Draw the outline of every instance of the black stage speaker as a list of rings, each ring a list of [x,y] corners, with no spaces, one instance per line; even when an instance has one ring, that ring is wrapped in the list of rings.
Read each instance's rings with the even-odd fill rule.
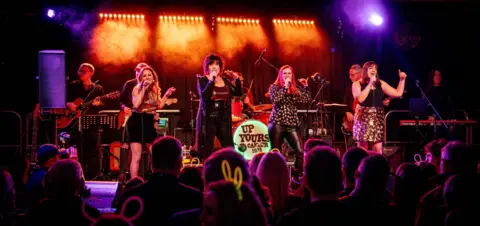
[[[40,108],[45,109],[52,109],[65,108],[66,98],[65,53],[64,51],[60,50],[44,50],[38,52],[38,68],[39,90],[39,100]]]
[[[402,148],[399,146],[384,146],[383,149],[383,155],[385,156],[389,163],[391,171],[391,173],[395,173],[398,166],[404,162],[404,158],[403,153],[404,155]]]
[[[191,128],[175,128],[174,131],[174,137],[180,140],[182,144],[182,145],[193,146],[195,143],[195,129],[192,130]]]

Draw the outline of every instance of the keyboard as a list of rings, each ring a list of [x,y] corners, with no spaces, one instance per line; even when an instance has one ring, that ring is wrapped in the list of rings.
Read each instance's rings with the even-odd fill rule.
[[[479,122],[472,120],[444,120],[447,125],[471,125],[476,124]],[[437,126],[441,126],[443,125],[442,121],[438,120],[434,121],[435,120],[418,120],[418,125],[421,126],[433,126],[434,124],[434,122]],[[400,120],[400,126],[416,126],[417,124],[417,120]]]
[[[157,113],[180,113],[180,110],[178,109],[163,109],[159,110],[156,110]],[[103,110],[98,113],[100,114],[117,114],[121,111],[119,110]]]

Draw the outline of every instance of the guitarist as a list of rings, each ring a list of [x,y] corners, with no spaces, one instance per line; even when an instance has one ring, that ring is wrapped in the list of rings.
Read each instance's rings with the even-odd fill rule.
[[[70,111],[82,110],[84,114],[97,114],[102,103],[97,97],[104,95],[104,90],[102,86],[94,83],[91,79],[95,71],[94,65],[87,63],[80,64],[78,71],[78,80],[73,81],[67,85],[67,101],[66,106]],[[83,134],[79,134],[77,124],[75,124],[76,126],[69,128],[69,132],[74,138],[79,148],[81,157],[80,159],[87,175],[94,177],[100,171],[99,166],[99,157],[96,150],[97,136],[97,128],[92,128],[88,130],[83,130]],[[85,102],[93,100],[92,106],[85,109],[77,109],[80,107],[73,103],[77,98],[87,98],[83,101]]]
[[[344,104],[348,105],[347,106],[347,111],[345,112],[345,116],[343,120],[343,129],[345,133],[350,134],[350,136],[348,136],[347,146],[351,146],[354,145],[354,142],[351,135],[352,131],[351,130],[353,127],[353,122],[356,105],[350,86],[346,86],[348,87],[345,91],[344,100]],[[361,79],[361,73],[362,69],[360,65],[356,64],[355,64],[350,67],[349,72],[349,77],[352,83],[352,84],[357,81]]]

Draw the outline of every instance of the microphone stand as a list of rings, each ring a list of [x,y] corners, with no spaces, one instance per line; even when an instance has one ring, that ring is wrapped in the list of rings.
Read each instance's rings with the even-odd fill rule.
[[[194,140],[195,140],[195,136],[194,123],[193,104],[193,96],[192,94],[194,93],[189,93],[190,95],[190,119],[191,117],[190,121],[191,131],[193,139]],[[195,144],[189,144],[192,146]]]
[[[280,70],[264,58],[262,57],[261,59],[271,67],[274,68],[277,72]]]
[[[308,114],[310,111],[310,110],[318,97],[322,91],[325,85],[325,81],[323,79],[321,82],[321,86],[319,90],[317,92],[315,96],[312,100],[312,101],[308,107],[305,113],[304,112],[304,117],[302,121],[302,123],[304,126],[305,127],[304,132],[304,137],[307,138],[308,138],[308,127],[307,129],[306,124],[305,122],[308,116]],[[316,131],[313,131],[314,135],[316,135]],[[318,112],[318,108],[314,111],[317,112]],[[305,132],[306,130],[307,132]]]
[[[417,87],[420,91],[423,98],[427,100],[428,104],[433,110],[435,115],[434,116],[434,138],[436,141],[437,137],[437,129],[436,118],[438,117],[446,129],[448,129],[448,127],[447,125],[438,112],[434,106],[428,98],[424,92],[421,88],[419,84],[419,82],[417,82],[416,85]]]

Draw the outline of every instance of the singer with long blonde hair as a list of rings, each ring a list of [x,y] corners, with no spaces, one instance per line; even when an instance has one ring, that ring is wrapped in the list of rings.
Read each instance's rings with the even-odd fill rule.
[[[161,91],[157,73],[150,67],[145,65],[137,75],[137,85],[133,88],[132,95],[132,113],[127,122],[127,129],[132,155],[130,167],[131,178],[138,176],[139,165],[142,152],[142,146],[146,144],[149,148],[151,144],[157,136],[154,126],[154,117],[157,109],[161,109],[165,105],[168,98],[175,90],[173,87],[169,88],[163,97],[161,97]]]
[[[383,101],[385,95],[394,98],[398,98],[402,96],[404,91],[405,81],[407,74],[398,69],[398,72],[400,80],[396,89],[392,87],[378,77],[378,66],[374,61],[369,61],[364,64],[362,68],[362,78],[352,84],[352,94],[358,104],[355,110],[353,130],[353,138],[358,142],[357,146],[364,148],[365,150],[369,150],[369,143],[372,144],[372,149],[377,153],[382,154],[382,148],[384,136],[384,121],[385,113]]]

